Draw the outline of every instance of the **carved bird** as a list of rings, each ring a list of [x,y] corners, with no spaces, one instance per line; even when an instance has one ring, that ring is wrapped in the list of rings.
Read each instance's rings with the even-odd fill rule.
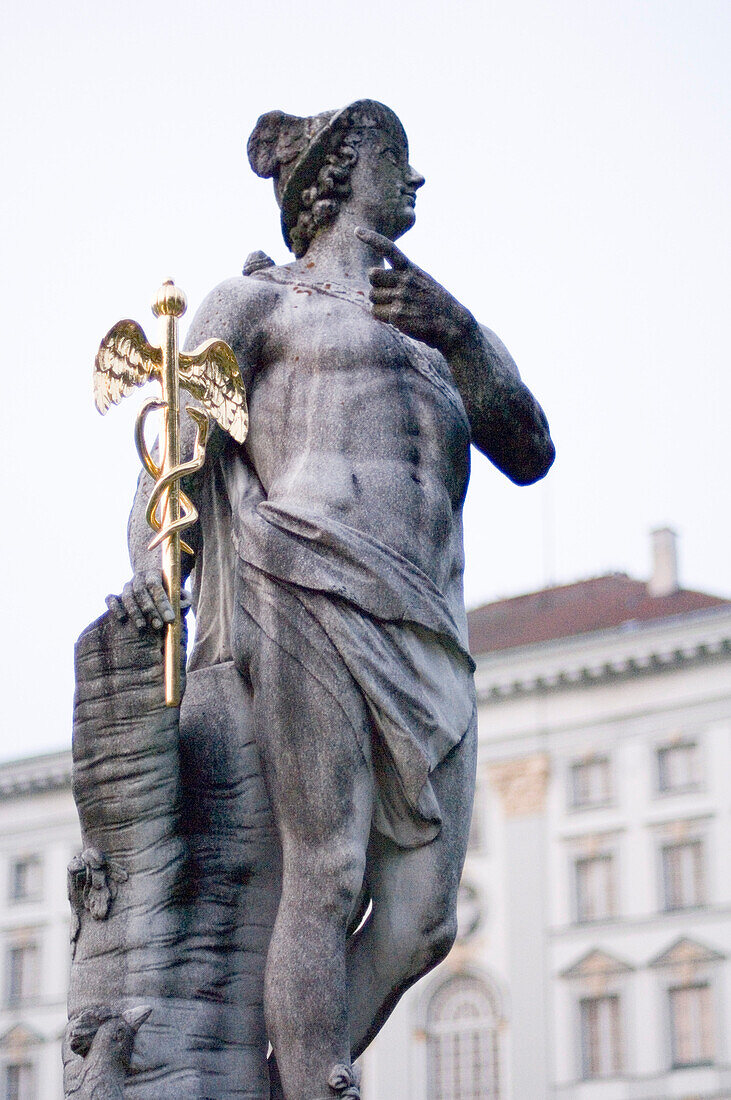
[[[179,382],[237,442],[244,442],[248,429],[248,412],[243,382],[234,353],[224,341],[212,338],[190,353],[179,352]],[[103,339],[95,360],[94,377],[94,400],[99,413],[105,414],[112,404],[117,404],[135,388],[153,378],[161,378],[162,349],[149,343],[142,328],[133,320],[126,319],[115,324]]]
[[[68,1040],[72,1051],[85,1059],[83,1065],[73,1084],[66,1092],[65,1100],[124,1100],[124,1083],[129,1067],[135,1039],[140,1026],[149,1016],[152,1010],[149,1006],[141,1006],[118,1013],[105,1006],[97,1006],[83,1011],[69,1023]]]

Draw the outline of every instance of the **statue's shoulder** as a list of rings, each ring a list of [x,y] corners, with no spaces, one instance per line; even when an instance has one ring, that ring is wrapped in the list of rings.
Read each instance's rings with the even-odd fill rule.
[[[233,344],[235,335],[243,329],[254,330],[258,324],[266,321],[277,304],[282,290],[277,284],[242,273],[242,275],[224,280],[211,290],[199,306],[192,321],[187,342],[199,342],[211,336],[219,337]]]

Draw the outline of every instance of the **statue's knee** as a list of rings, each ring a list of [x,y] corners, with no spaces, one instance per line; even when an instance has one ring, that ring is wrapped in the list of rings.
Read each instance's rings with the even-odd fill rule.
[[[309,846],[284,861],[292,870],[291,876],[285,875],[284,891],[287,892],[288,878],[295,897],[305,892],[312,910],[337,920],[348,920],[360,895],[365,869],[365,851],[353,844],[334,841],[326,845]]]
[[[454,944],[457,934],[457,918],[453,909],[445,907],[436,913],[432,910],[422,914],[422,920],[413,923],[409,935],[402,938],[401,943],[407,949],[409,956],[403,968],[412,975],[418,976],[427,972],[444,960]]]
[[[456,914],[451,914],[427,934],[426,941],[427,967],[431,968],[444,960],[451,950],[456,940],[458,928]]]

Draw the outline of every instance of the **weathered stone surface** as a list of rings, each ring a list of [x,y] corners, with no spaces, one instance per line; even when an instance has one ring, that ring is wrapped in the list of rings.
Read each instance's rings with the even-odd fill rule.
[[[83,852],[70,868],[70,896],[76,922],[69,1000],[70,1032],[78,1031],[79,1017],[100,1005],[118,1014],[144,1003],[152,1009],[137,1035],[125,1096],[141,1099],[232,1097],[265,1100],[268,1094],[262,1000],[264,962],[278,898],[280,869],[277,838],[250,728],[248,701],[238,674],[230,665],[201,670],[188,677],[182,712],[164,706],[160,637],[115,620],[107,613],[80,637],[76,652],[77,689],[74,716],[74,790],[82,827]],[[89,1057],[99,1064],[98,1043],[85,1058],[65,1043],[66,1093],[75,1096],[89,1073]]]

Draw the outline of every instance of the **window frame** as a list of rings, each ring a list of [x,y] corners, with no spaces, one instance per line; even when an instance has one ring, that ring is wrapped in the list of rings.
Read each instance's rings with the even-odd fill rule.
[[[572,854],[573,913],[575,924],[582,925],[617,919],[619,909],[617,893],[617,854],[615,850],[605,848],[597,852],[589,854],[581,852]],[[582,869],[601,864],[607,865],[607,879],[606,888],[607,904],[606,911],[598,915],[590,915],[582,908]]]
[[[716,1018],[714,989],[710,980],[700,977],[672,983],[666,987],[666,998],[669,1040],[670,1066],[672,1070],[715,1065],[716,1055]],[[707,1040],[709,1048],[708,1052],[699,1051],[699,1057],[695,1058],[681,1059],[678,1050],[678,1039],[677,1018],[674,1008],[674,995],[694,993],[695,992],[706,994],[705,1003],[699,1005],[700,1037],[701,1047]],[[703,1012],[707,1012],[707,1019],[704,1025]],[[704,1028],[707,1024],[707,1031],[704,1036]]]
[[[657,743],[654,748],[655,782],[657,796],[665,797],[698,791],[703,788],[703,777],[701,745],[699,739],[694,737],[684,737],[671,740],[665,740]],[[673,783],[668,773],[672,768],[672,762],[669,768],[666,762],[671,759],[672,755],[680,752],[690,754],[690,778],[678,783]]]
[[[585,1081],[612,1080],[624,1074],[623,1023],[622,997],[619,991],[611,989],[605,992],[581,996],[578,1000],[579,1059],[580,1080]],[[608,1072],[598,1067],[596,1072],[592,1071],[592,1044],[589,1038],[589,1029],[592,1022],[587,1019],[590,1006],[598,1008],[604,1004],[611,1005],[610,1014],[610,1033],[609,1040],[611,1048],[612,1065]],[[600,1057],[602,1044],[599,1036]],[[602,1025],[597,1021],[598,1027]]]
[[[13,857],[8,864],[8,874],[7,895],[9,904],[16,905],[43,900],[43,860],[40,853],[30,853]],[[34,868],[35,880],[32,871],[30,885],[20,892],[17,888],[18,870],[22,867],[27,869]]]
[[[17,941],[11,938],[5,944],[3,1002],[4,1008],[12,1010],[35,1003],[39,998],[41,965],[41,947],[40,940],[36,938],[25,938]],[[29,953],[24,961],[22,953]],[[18,990],[14,988],[17,980]],[[19,957],[19,962],[12,961]]]
[[[590,755],[573,759],[569,764],[568,770],[567,797],[568,806],[571,811],[581,811],[612,806],[614,795],[613,770],[610,753],[595,753]],[[604,787],[604,794],[600,797],[592,797],[591,792],[584,797],[580,791],[580,773],[585,769],[590,769],[600,767],[605,770],[603,783]],[[591,787],[591,780],[587,786]]]
[[[467,1076],[472,1075],[473,1095],[475,1079],[479,1090],[479,1100],[501,1100],[502,1094],[500,1035],[501,1018],[496,997],[488,982],[476,974],[468,972],[459,972],[450,977],[433,990],[425,1007],[426,1061],[426,1100],[458,1100],[454,1089],[458,1081],[448,1067],[461,1058],[468,1068]],[[460,997],[467,1004],[472,991],[476,1008],[474,1013],[465,1012]],[[447,1014],[451,996],[456,1006],[450,1019]],[[445,1049],[449,1058],[444,1062]]]
[[[702,908],[708,904],[707,862],[705,838],[695,833],[682,839],[664,838],[659,842],[659,862],[661,899],[661,911],[666,913],[681,912]],[[693,850],[694,854],[692,862],[692,900],[688,901],[672,897],[674,873],[680,885],[680,889],[684,891],[684,884],[681,857],[678,857],[678,869],[674,872],[669,866],[670,853],[679,852],[684,849]]]
[[[34,1060],[21,1054],[15,1057],[10,1056],[2,1062],[2,1074],[3,1100],[36,1100],[37,1095],[37,1068]],[[20,1072],[18,1081],[19,1087],[17,1092],[11,1093],[9,1089],[9,1077],[12,1069],[18,1069]],[[25,1083],[22,1079],[23,1070],[27,1071]]]

